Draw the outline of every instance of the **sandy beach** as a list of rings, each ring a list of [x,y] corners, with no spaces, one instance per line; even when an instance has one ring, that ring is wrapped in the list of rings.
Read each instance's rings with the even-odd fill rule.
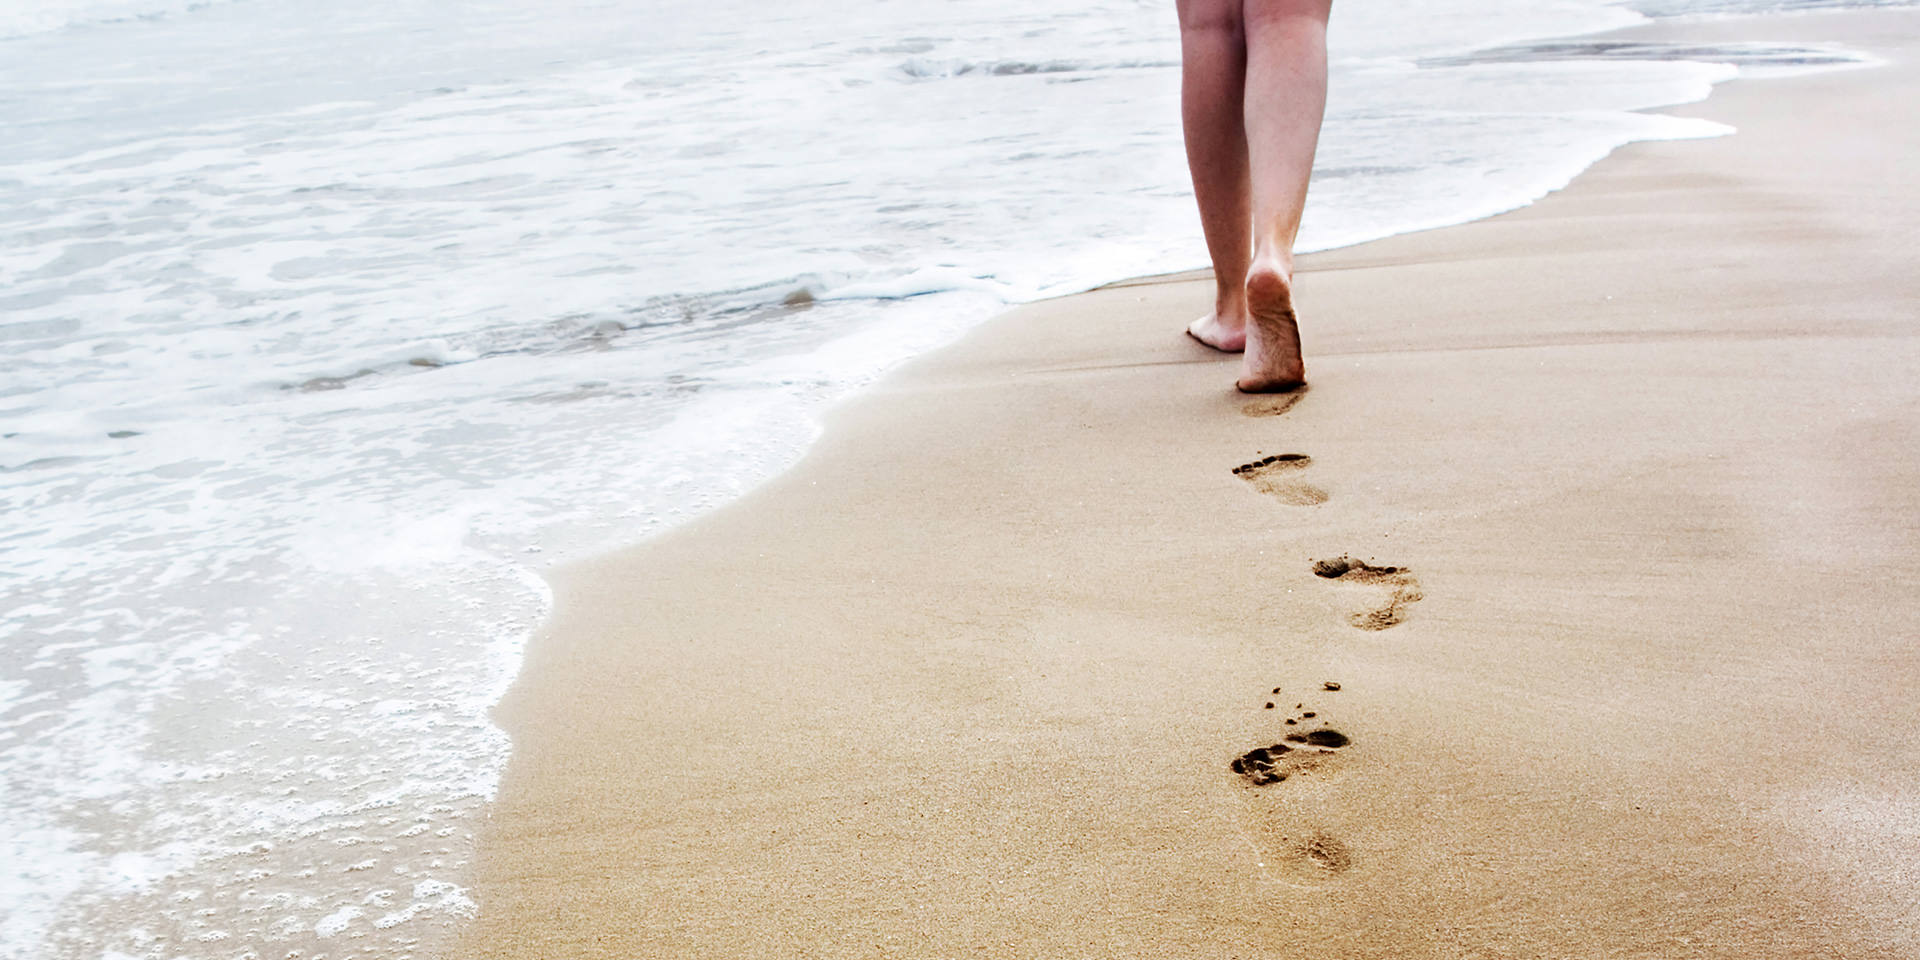
[[[1910,958],[1920,955],[1920,575],[1919,191],[1906,168],[1920,153],[1920,11],[1882,11],[1641,28],[1622,38],[1836,41],[1889,59],[1884,67],[1729,83],[1683,113],[1733,125],[1733,137],[1629,146],[1537,205],[1490,220],[1303,258],[1297,283],[1311,390],[1255,399],[1232,392],[1235,363],[1180,336],[1212,297],[1205,277],[1146,278],[1013,311],[837,408],[804,463],[741,500],[633,550],[569,568],[557,581],[557,613],[497,714],[515,749],[482,843],[475,920],[458,955],[491,957]]]

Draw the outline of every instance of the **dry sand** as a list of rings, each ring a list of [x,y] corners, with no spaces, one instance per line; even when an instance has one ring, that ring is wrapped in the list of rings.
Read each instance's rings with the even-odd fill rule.
[[[1593,958],[1920,957],[1920,375],[1920,194],[1909,167],[1920,154],[1920,14],[1909,10],[1661,28],[1670,35],[1844,40],[1896,60],[1887,68],[1734,83],[1686,112],[1737,125],[1738,136],[1624,149],[1557,195],[1510,216],[1307,258],[1298,284],[1312,389],[1295,403],[1232,394],[1234,364],[1180,336],[1211,290],[1193,278],[1143,280],[1015,311],[840,408],[803,464],[740,502],[637,549],[564,572],[556,619],[498,713],[516,749],[484,842],[477,894],[484,908],[461,955],[556,958],[958,957]],[[1352,742],[1239,761],[1245,752],[1324,726]],[[1393,568],[1316,577],[1313,564],[1345,555]]]

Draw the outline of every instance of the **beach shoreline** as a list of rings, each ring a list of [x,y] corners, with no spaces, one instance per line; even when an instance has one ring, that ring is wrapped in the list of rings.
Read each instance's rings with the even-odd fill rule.
[[[1920,672],[1911,644],[1917,474],[1913,243],[1917,190],[1892,176],[1916,138],[1884,121],[1912,111],[1920,12],[1885,10],[1775,20],[1648,24],[1618,34],[1646,39],[1834,39],[1887,57],[1880,69],[1737,81],[1674,113],[1732,123],[1730,138],[1625,147],[1546,200],[1500,217],[1302,257],[1299,281],[1311,392],[1279,399],[1233,395],[1232,365],[1178,335],[1211,294],[1193,275],[1135,280],[1011,311],[838,406],[802,463],[738,501],[638,547],[560,571],[554,616],[496,714],[516,746],[482,842],[475,896],[482,906],[459,951],[472,956],[1592,956],[1897,957],[1920,948],[1920,878],[1899,857],[1920,835],[1920,798],[1911,785],[1920,715],[1901,693]],[[1351,742],[1286,740],[1325,727]]]

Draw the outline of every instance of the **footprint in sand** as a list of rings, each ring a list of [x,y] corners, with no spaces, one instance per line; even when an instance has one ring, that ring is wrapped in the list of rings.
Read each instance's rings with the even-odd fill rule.
[[[1314,768],[1326,756],[1347,745],[1351,741],[1338,731],[1324,728],[1284,735],[1282,742],[1255,748],[1235,758],[1229,768],[1255,786],[1263,786],[1283,781],[1293,774]],[[1315,715],[1307,712],[1307,718]]]
[[[1384,630],[1406,620],[1409,607],[1423,597],[1419,584],[1406,567],[1378,566],[1343,556],[1335,559],[1315,561],[1312,566],[1313,573],[1320,577],[1363,586],[1377,594],[1377,600],[1348,617],[1349,624],[1367,630]]]
[[[1279,783],[1292,775],[1313,769],[1351,742],[1346,735],[1330,727],[1321,719],[1317,707],[1311,710],[1303,700],[1284,713],[1284,726],[1297,728],[1285,732],[1279,742],[1254,748],[1234,758],[1229,765],[1230,770],[1256,787]],[[1262,710],[1276,710],[1282,688],[1274,687]],[[1327,680],[1320,688],[1320,692],[1338,692],[1341,684]]]
[[[1302,838],[1289,839],[1281,853],[1282,860],[1281,867],[1291,874],[1296,881],[1313,882],[1347,870],[1352,865],[1352,855],[1346,844],[1323,832]]]
[[[1284,415],[1303,398],[1309,387],[1303,385],[1287,393],[1264,394],[1241,405],[1241,413],[1248,417],[1264,417]]]
[[[1284,734],[1279,742],[1252,749],[1232,759],[1228,768],[1241,779],[1249,813],[1246,836],[1259,855],[1258,865],[1271,878],[1302,886],[1316,885],[1351,867],[1353,857],[1347,845],[1336,838],[1298,823],[1299,813],[1289,805],[1284,787],[1278,793],[1264,789],[1337,762],[1339,752],[1352,742],[1345,734],[1322,724],[1310,729],[1303,728]],[[1306,709],[1307,703],[1297,703],[1284,723],[1295,727],[1318,717],[1318,711]],[[1340,684],[1329,682],[1322,686],[1322,691],[1337,691]],[[1274,709],[1275,703],[1268,700],[1264,709]]]
[[[1291,453],[1270,456],[1235,467],[1232,472],[1239,476],[1258,492],[1291,505],[1317,505],[1328,500],[1328,493],[1302,481],[1300,474],[1312,464],[1308,455]]]

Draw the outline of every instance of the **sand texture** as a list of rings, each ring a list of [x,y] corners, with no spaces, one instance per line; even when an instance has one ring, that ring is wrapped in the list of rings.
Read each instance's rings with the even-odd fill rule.
[[[1014,311],[836,410],[803,464],[739,502],[634,550],[565,571],[555,620],[498,713],[516,749],[485,835],[467,956],[534,958],[1893,958],[1920,958],[1920,263],[1918,13],[1893,11],[1664,28],[1666,35],[1846,41],[1895,61],[1878,69],[1733,83],[1685,112],[1736,125],[1738,136],[1627,148],[1536,206],[1488,221],[1305,258],[1297,290],[1312,388],[1302,396],[1247,398],[1230,391],[1236,364],[1180,335],[1210,301],[1210,283],[1185,277],[1138,281]]]

